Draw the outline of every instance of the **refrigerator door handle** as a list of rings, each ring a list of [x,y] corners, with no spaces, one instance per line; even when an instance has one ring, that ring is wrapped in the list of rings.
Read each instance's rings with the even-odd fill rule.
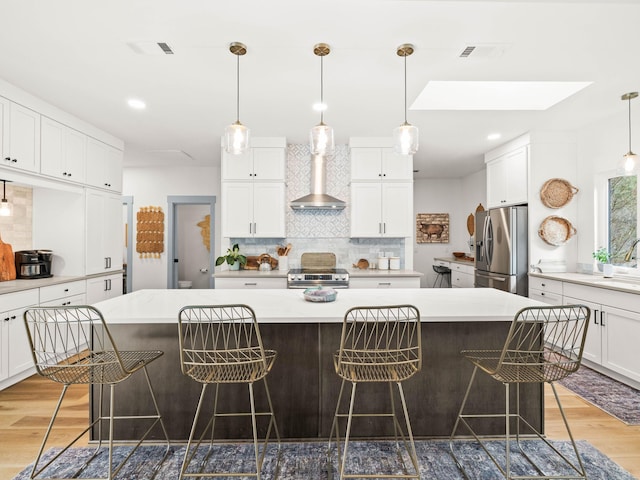
[[[507,279],[505,277],[501,277],[490,275],[485,275],[480,273],[476,271],[476,274],[478,277],[490,279],[496,281],[505,282]]]
[[[481,256],[484,261],[485,261],[488,265],[489,261],[487,254],[487,246],[489,241],[487,237],[488,229],[489,216],[488,215],[484,217],[483,224],[482,239],[483,237],[481,252]]]

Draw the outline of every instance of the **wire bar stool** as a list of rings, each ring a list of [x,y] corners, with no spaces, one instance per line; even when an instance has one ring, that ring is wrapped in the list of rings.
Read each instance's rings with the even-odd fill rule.
[[[556,478],[569,479],[587,479],[585,469],[555,387],[554,383],[577,371],[580,366],[591,312],[588,307],[582,305],[526,307],[515,315],[502,350],[465,350],[460,353],[475,366],[450,437],[450,448],[452,456],[465,478],[469,478],[466,470],[455,454],[454,441],[459,426],[463,424],[507,480],[516,479]],[[520,414],[520,385],[524,383],[549,383],[552,389],[577,460],[577,464],[557,449]],[[505,413],[487,414],[469,414],[464,412],[477,372],[485,373],[505,386]],[[536,436],[558,455],[570,473],[548,474],[528,456],[521,440],[522,435]],[[505,461],[501,462],[490,452],[481,436],[473,430],[469,419],[498,418],[504,419]],[[517,475],[513,473],[510,443],[514,439],[523,458],[536,470],[537,475]],[[510,412],[510,388],[513,384],[516,388],[516,413]],[[515,434],[511,430],[511,420],[515,420]]]
[[[161,426],[167,446],[163,457],[152,473],[154,478],[170,450],[170,441],[157,402],[147,369],[149,364],[163,355],[163,351],[124,351],[118,350],[100,311],[90,306],[58,306],[54,307],[32,307],[26,310],[23,316],[36,369],[38,374],[64,386],[49,424],[30,475],[30,479],[35,479],[92,428],[97,426],[98,444],[92,455],[75,474],[73,478],[81,474],[101,452],[103,442],[102,423],[108,420],[108,463],[106,480],[113,479],[157,424]],[[69,386],[75,384],[100,385],[98,417],[73,440],[43,466],[38,465]],[[115,387],[140,369],[144,374],[155,412],[149,415],[115,416]],[[135,446],[117,466],[113,466],[114,420],[137,420],[151,421],[150,425]],[[109,386],[109,411],[106,416],[103,412],[103,390],[105,385]]]
[[[338,460],[339,478],[420,478],[417,455],[404,394],[402,383],[421,370],[422,362],[420,315],[416,307],[409,305],[374,307],[354,307],[347,311],[344,318],[339,351],[334,354],[334,364],[336,372],[342,381],[329,439],[328,456],[331,450],[332,437],[335,432]],[[387,474],[372,472],[346,473],[346,468],[353,417],[391,417],[393,424],[397,455],[402,468],[403,474]],[[361,382],[388,383],[391,406],[390,412],[370,413],[354,413],[357,384]],[[403,412],[406,434],[397,418],[393,387],[396,383]],[[351,390],[348,413],[341,412],[341,403],[346,382],[351,382]],[[339,421],[342,417],[347,419],[343,450],[340,446],[340,430]],[[399,436],[401,437],[413,469],[411,473],[406,465],[400,447]]]
[[[280,436],[266,379],[266,375],[270,372],[277,355],[277,351],[264,349],[260,332],[254,311],[248,305],[220,305],[186,306],[179,311],[179,330],[180,358],[182,373],[202,384],[201,394],[196,410],[179,478],[190,477],[220,477],[237,476],[261,478],[261,471],[272,429],[275,434],[278,446],[278,462],[280,457]],[[215,422],[218,417],[235,417],[251,417],[255,463],[256,467],[254,472],[202,472],[213,451]],[[220,384],[244,383],[248,385],[250,405],[250,412],[218,412],[217,405]],[[194,437],[206,391],[209,384],[215,384],[213,413],[193,449]],[[259,380],[263,380],[269,411],[256,412],[253,384]],[[202,460],[198,472],[187,472],[208,430],[210,434],[208,451]],[[258,439],[257,420],[260,416],[268,417],[269,421],[261,452]]]

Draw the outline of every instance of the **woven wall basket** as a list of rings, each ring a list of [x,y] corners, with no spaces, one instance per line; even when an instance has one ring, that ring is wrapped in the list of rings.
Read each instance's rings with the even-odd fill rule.
[[[542,222],[538,231],[539,236],[549,245],[558,246],[565,244],[577,231],[570,221],[565,218],[557,216],[548,216]]]
[[[543,204],[548,207],[556,209],[560,208],[570,202],[573,197],[579,190],[566,180],[558,178],[553,178],[546,181],[541,188],[540,193],[540,197]]]

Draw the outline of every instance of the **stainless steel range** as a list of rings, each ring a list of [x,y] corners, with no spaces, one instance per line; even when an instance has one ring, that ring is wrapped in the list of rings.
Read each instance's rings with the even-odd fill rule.
[[[336,259],[334,253],[304,253],[301,257],[301,268],[297,269],[290,269],[287,276],[287,286],[291,289],[299,288],[297,289],[307,288],[319,285],[334,288],[349,288],[349,274],[347,270],[336,268]]]

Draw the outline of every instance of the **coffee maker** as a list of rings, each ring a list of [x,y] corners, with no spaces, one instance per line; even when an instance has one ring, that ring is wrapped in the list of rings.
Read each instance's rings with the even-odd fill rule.
[[[27,279],[48,278],[53,276],[51,272],[51,264],[53,255],[51,250],[24,250],[15,252],[16,279]]]

